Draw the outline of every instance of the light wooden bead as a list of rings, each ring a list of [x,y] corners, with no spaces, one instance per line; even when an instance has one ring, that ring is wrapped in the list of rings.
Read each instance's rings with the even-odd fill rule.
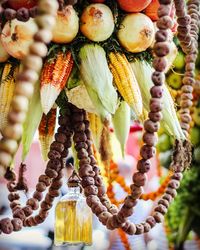
[[[18,84],[16,86],[15,90],[15,94],[25,96],[28,98],[29,98],[33,95],[34,89],[34,87],[32,83],[28,82],[18,82]]]
[[[14,124],[17,123],[23,123],[25,121],[26,117],[26,113],[24,112],[17,112],[13,111],[9,113],[8,118],[9,122],[14,123]]]
[[[12,104],[11,103],[13,110],[18,111],[23,111],[27,112],[29,104],[29,102],[26,96],[18,95],[17,95],[13,97]]]
[[[14,124],[8,124],[8,125],[2,132],[3,136],[5,136],[5,137],[10,139],[19,140],[21,137],[23,130],[22,124],[18,123]]]
[[[41,57],[34,55],[30,55],[26,57],[23,62],[23,65],[28,68],[36,71],[37,72],[41,70],[43,63],[42,59],[41,58]]]
[[[38,55],[36,56],[44,57],[46,56],[48,51],[47,47],[44,43],[40,42],[34,42],[30,47],[30,53],[33,54]]]
[[[50,0],[42,0],[44,1],[39,1],[39,5],[38,6],[40,11],[44,12],[45,13],[51,14],[52,15],[56,15],[58,7],[59,7],[58,4],[58,2],[54,0],[48,1]]]
[[[10,154],[6,152],[0,152],[0,165],[4,166],[5,167],[9,167],[12,161],[12,158]]]
[[[0,142],[0,149],[7,152],[11,154],[13,154],[17,151],[18,147],[18,142],[17,144],[16,140],[3,138]]]
[[[17,81],[20,82],[18,81],[26,82],[35,83],[39,78],[39,77],[38,73],[31,69],[26,69],[26,70],[20,73],[17,77]]]
[[[56,21],[54,17],[50,15],[46,14],[47,15],[44,15],[36,17],[36,22],[40,28],[45,28],[43,29],[51,30],[53,26],[54,26]]]
[[[50,30],[42,29],[40,30],[35,34],[34,39],[37,41],[43,42],[47,44],[48,43],[52,40],[52,32]]]

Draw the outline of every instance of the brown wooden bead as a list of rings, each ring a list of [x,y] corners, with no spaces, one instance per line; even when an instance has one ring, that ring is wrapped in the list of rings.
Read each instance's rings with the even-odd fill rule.
[[[22,220],[24,220],[26,216],[25,215],[24,211],[20,208],[18,209],[16,209],[13,214],[13,218],[18,218]]]
[[[106,212],[107,210],[105,206],[104,207],[101,203],[99,204],[95,207],[94,212],[97,216],[103,212]]]
[[[41,201],[43,197],[43,194],[41,192],[35,191],[33,195],[33,198],[38,199],[36,200]]]
[[[171,5],[165,5],[167,4],[163,5],[161,4],[158,9],[158,17],[162,17],[170,14],[171,9]]]
[[[74,124],[74,129],[76,132],[85,131],[86,128],[84,122],[76,122],[78,123]]]
[[[146,223],[142,223],[144,227],[144,233],[148,233],[151,229],[151,225],[149,223],[145,222]]]
[[[20,206],[20,202],[18,201],[13,201],[10,203],[10,207],[13,211],[15,208],[19,208]]]
[[[166,193],[170,195],[174,198],[177,194],[177,191],[174,189],[169,187],[166,189]]]
[[[98,187],[103,185],[103,178],[100,176],[95,176],[94,181],[95,179],[95,185],[98,186]],[[94,172],[94,167],[93,170]]]
[[[167,213],[167,209],[164,205],[160,204],[156,207],[155,206],[155,211],[159,212],[164,215]]]
[[[47,210],[40,210],[39,215],[42,219],[46,219],[48,217],[49,211]]]
[[[14,232],[19,231],[22,229],[23,225],[23,224],[22,220],[18,218],[14,218],[11,222],[13,226],[13,231],[16,231]]]
[[[80,142],[84,142],[87,141],[87,137],[86,137],[85,133],[81,132],[77,132],[74,136],[73,138],[75,142],[76,143]]]
[[[141,196],[143,192],[143,188],[141,186],[143,185],[138,186],[138,184],[143,184],[143,182],[138,180],[139,181],[133,184],[132,183],[130,187],[131,189],[131,195],[133,199],[137,199]],[[139,174],[143,175],[142,173]],[[135,179],[134,176],[133,178]],[[142,176],[141,178],[143,178]]]
[[[43,182],[47,187],[51,184],[51,178],[49,178],[49,177],[45,175],[41,175],[39,178],[39,182]]]
[[[146,173],[143,173],[138,172],[134,173],[133,177],[133,181],[136,186],[141,187],[139,186],[144,186],[147,180],[147,176]],[[131,187],[134,188],[134,186]]]
[[[120,214],[124,217],[126,218],[132,215],[134,210],[133,208],[129,208],[124,205],[123,205],[119,212],[119,214]]]
[[[169,207],[169,202],[165,199],[160,199],[158,202],[158,204],[162,204],[163,205],[167,208]]]
[[[155,155],[156,151],[155,147],[150,146],[146,145],[143,145],[140,151],[140,153],[143,158],[143,159],[147,160],[151,158]]]
[[[32,210],[31,206],[28,206],[28,205],[24,207],[23,210],[25,214],[26,217],[30,216],[33,212],[33,208]]]
[[[158,140],[158,139],[155,133],[153,133],[145,132],[143,135],[143,139],[144,143],[145,143],[149,146],[155,146]]]
[[[100,213],[98,217],[100,222],[104,225],[106,225],[107,221],[111,216],[112,215],[108,212],[102,212],[101,215]]]
[[[62,143],[55,141],[51,144],[50,148],[51,150],[55,150],[59,152],[60,153],[62,153],[64,149],[64,145]]]
[[[95,176],[95,172],[93,170],[92,166],[88,164],[86,164],[82,166],[79,168],[79,176],[82,178],[87,176],[94,177]]]
[[[32,198],[28,199],[28,200],[26,204],[30,206],[32,206],[30,207],[34,210],[37,210],[39,208],[39,204],[37,199],[33,198]]]
[[[86,197],[86,201],[89,207],[93,206],[91,205],[94,204],[98,204],[100,200],[99,199],[96,195],[90,195]]]
[[[60,195],[60,191],[59,190],[51,189],[50,187],[49,191],[49,195],[53,197],[58,197]]]
[[[62,180],[54,180],[51,185],[51,188],[54,189],[60,189],[61,188],[63,183],[62,184]]]
[[[146,160],[142,159],[143,160],[139,160],[137,164],[137,170],[142,173],[146,173],[150,170],[151,166],[151,164],[150,160]]]
[[[153,133],[158,131],[159,127],[159,123],[151,121],[152,120],[146,120],[144,123],[144,127],[147,132]]]
[[[86,164],[90,164],[91,162],[91,161],[89,157],[85,158],[84,158],[79,161],[79,166],[82,167]]]
[[[83,177],[81,183],[82,187],[84,188],[89,185],[94,185],[95,183],[94,178],[92,177]]]
[[[45,191],[47,187],[44,182],[39,182],[36,186],[36,191],[40,192],[44,192]]]
[[[43,210],[47,210],[51,209],[51,208],[53,204],[45,202],[44,200],[41,204],[41,209]]]
[[[158,28],[161,29],[165,29],[163,30],[167,29],[171,29],[173,26],[173,22],[171,18],[172,17],[167,16],[163,16],[161,17],[157,20],[157,24],[156,22]]]
[[[46,203],[50,204],[54,201],[54,197],[50,196],[51,195],[47,193],[45,197],[45,199]]]
[[[155,219],[157,223],[161,223],[164,219],[164,216],[159,212],[154,212],[153,216]]]
[[[48,154],[48,158],[51,160],[56,159],[60,159],[61,157],[61,155],[58,151],[54,150],[50,150]]]
[[[109,209],[109,211],[111,214],[115,214],[118,213],[118,209],[116,205],[112,204]]]
[[[150,103],[150,110],[153,112],[157,112],[162,111],[163,106],[161,101],[160,98],[151,98]]]
[[[179,181],[183,178],[183,174],[181,173],[174,173],[171,178],[172,179],[178,180]]]
[[[167,62],[165,58],[166,57],[156,57],[158,58],[154,58],[153,62],[153,66],[155,70],[159,72],[163,72],[166,68],[167,66]]]
[[[170,51],[169,44],[166,42],[157,42],[154,47],[154,52],[158,57],[162,57],[168,55]]]
[[[11,192],[8,196],[9,201],[11,201],[11,202],[15,200],[19,200],[20,197],[18,193],[14,192],[12,194]]]
[[[86,142],[80,142],[75,145],[75,149],[78,151],[81,149],[88,149],[88,146]]]
[[[86,157],[88,157],[88,153],[86,149],[84,148],[82,148],[78,150],[77,155],[78,159],[88,158]]]
[[[41,218],[38,214],[37,217],[36,215],[34,219],[37,224],[40,224],[44,222],[45,218]]]
[[[142,224],[136,224],[135,227],[136,225],[136,230],[135,235],[139,235],[144,233],[144,225]]]
[[[45,172],[46,175],[51,178],[55,178],[59,175],[58,174],[55,170],[51,169],[46,169]]]
[[[147,217],[146,221],[151,227],[152,229],[156,224],[156,222],[154,217],[152,216],[148,216],[150,217]]]
[[[180,181],[176,180],[170,180],[168,184],[168,187],[175,189],[178,189],[180,185]]]
[[[1,231],[5,234],[10,234],[12,233],[14,228],[13,227],[11,220],[9,218],[5,218],[1,220],[0,223],[0,227]]]
[[[170,204],[171,203],[173,199],[173,197],[169,194],[167,193],[163,195],[162,198],[163,199],[167,200]]]
[[[93,195],[97,195],[98,193],[98,189],[95,185],[92,185],[88,186],[84,188],[84,192],[85,196]]]
[[[124,202],[124,205],[128,208],[135,207],[137,204],[137,200],[131,197],[133,196],[130,195],[128,196],[127,196]]]
[[[152,80],[156,86],[161,86],[165,81],[165,76],[162,72],[156,71],[154,71],[152,75]]]

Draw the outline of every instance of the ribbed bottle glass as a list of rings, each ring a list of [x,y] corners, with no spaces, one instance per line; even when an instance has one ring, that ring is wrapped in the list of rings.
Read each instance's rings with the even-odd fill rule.
[[[56,207],[55,230],[55,236],[54,243],[56,246],[73,245],[92,245],[92,213],[91,209],[87,206],[86,199],[80,191],[80,186],[77,187],[69,187],[66,195],[61,198]]]

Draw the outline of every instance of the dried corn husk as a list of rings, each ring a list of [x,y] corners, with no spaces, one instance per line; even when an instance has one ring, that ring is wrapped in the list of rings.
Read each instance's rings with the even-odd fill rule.
[[[114,114],[117,108],[118,102],[118,98],[117,93],[113,85],[113,78],[108,66],[106,58],[106,53],[100,45],[89,44],[82,47],[79,54],[80,60],[80,68],[81,76],[85,85],[89,95],[92,101],[99,111],[99,112],[104,119],[106,112]]]
[[[114,127],[114,131],[117,138],[121,146],[121,151],[124,158],[125,150],[125,146],[128,138],[130,127],[130,116],[131,118],[130,108],[128,104],[124,101],[122,101],[115,114],[113,115],[112,120]]]
[[[161,122],[161,126],[172,136],[177,139],[185,139],[184,135],[177,117],[175,108],[173,100],[166,85],[163,86],[164,89],[163,100],[163,108],[162,115],[163,113],[163,118]],[[134,72],[140,87],[141,93],[142,95],[144,108],[148,111],[149,111],[150,94],[150,89],[153,85],[151,78],[153,72],[153,68],[147,63],[143,61],[136,60],[130,64]]]

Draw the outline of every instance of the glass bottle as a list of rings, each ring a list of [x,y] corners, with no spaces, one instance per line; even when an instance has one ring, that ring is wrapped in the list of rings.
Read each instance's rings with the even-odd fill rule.
[[[56,246],[73,245],[92,245],[92,211],[88,206],[85,198],[81,192],[81,189],[78,181],[70,177],[68,183],[68,191],[66,195],[61,198],[56,207],[55,230],[55,236],[54,243]]]

